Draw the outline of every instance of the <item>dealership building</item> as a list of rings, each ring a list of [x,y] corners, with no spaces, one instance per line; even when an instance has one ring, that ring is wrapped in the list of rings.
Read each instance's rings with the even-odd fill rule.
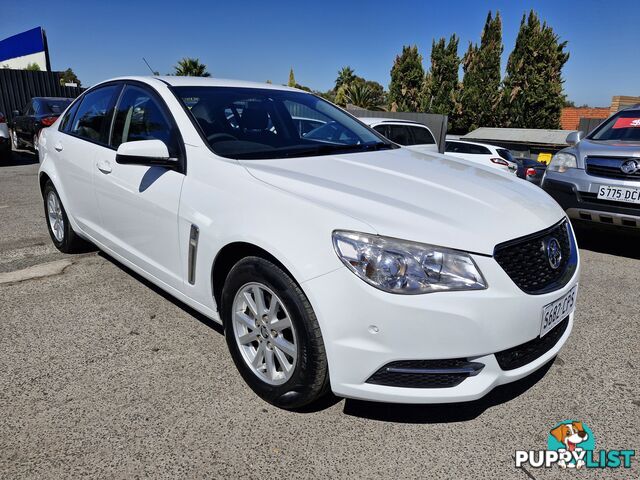
[[[51,68],[45,30],[41,27],[37,27],[32,29],[12,36],[0,41],[0,68],[4,68],[20,70],[34,64],[38,65],[41,71],[51,71]]]

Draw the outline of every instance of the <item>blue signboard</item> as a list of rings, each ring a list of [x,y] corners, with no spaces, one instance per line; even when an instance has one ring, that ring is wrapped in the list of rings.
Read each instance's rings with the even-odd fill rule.
[[[46,52],[46,43],[44,33],[41,27],[36,28],[23,32],[0,41],[0,62],[15,58],[42,52]]]

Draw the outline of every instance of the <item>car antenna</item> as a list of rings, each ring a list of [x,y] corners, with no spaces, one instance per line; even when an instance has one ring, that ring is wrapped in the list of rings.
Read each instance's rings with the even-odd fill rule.
[[[142,58],[143,60],[154,76],[159,76],[159,72],[158,71],[154,71],[147,61],[143,56]]]

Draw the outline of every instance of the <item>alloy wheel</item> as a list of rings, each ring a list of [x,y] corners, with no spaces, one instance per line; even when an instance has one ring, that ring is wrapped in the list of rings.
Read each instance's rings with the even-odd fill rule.
[[[60,201],[57,195],[54,191],[50,191],[47,196],[47,214],[50,227],[54,237],[58,242],[62,242],[64,239],[64,218]]]
[[[290,379],[295,369],[298,353],[296,333],[290,317],[282,301],[270,288],[263,284],[254,282],[246,284],[238,290],[234,299],[232,314],[232,326],[235,340],[244,360],[253,373],[263,381],[271,385],[281,385]]]

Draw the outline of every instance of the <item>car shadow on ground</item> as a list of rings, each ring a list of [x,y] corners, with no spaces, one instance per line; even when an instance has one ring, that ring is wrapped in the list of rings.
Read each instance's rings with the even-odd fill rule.
[[[416,405],[381,403],[349,399],[345,399],[343,411],[346,415],[388,422],[405,423],[448,423],[465,421],[476,418],[489,408],[512,400],[525,392],[543,378],[555,360],[554,358],[537,371],[525,378],[515,382],[497,387],[484,397],[476,401],[450,404],[426,404]],[[131,269],[123,265],[102,251],[98,251],[98,255],[138,281],[219,334],[224,336],[224,327],[175,298]],[[344,400],[330,393],[319,401],[307,406],[295,409],[295,413],[313,413],[325,410]]]
[[[574,223],[574,228],[579,248],[596,252],[635,259],[640,259],[640,248],[638,248],[640,241],[640,231],[637,232],[630,228],[610,228],[608,229]]]
[[[26,150],[21,150],[15,151],[15,150],[11,152],[10,157],[6,160],[0,160],[0,167],[21,166],[28,165],[37,164],[39,163],[39,159],[37,154],[33,152]]]
[[[345,400],[344,413],[351,416],[387,422],[426,424],[463,422],[477,418],[489,408],[508,402],[521,395],[542,379],[551,367],[555,360],[554,358],[534,373],[518,381],[497,387],[484,397],[476,401],[446,404],[426,404],[416,405],[381,403],[349,399]]]
[[[98,251],[98,256],[108,261],[118,268],[146,286],[165,299],[181,309],[205,325],[222,335],[224,334],[224,330],[222,326],[174,297],[129,268],[119,262],[102,251]]]

